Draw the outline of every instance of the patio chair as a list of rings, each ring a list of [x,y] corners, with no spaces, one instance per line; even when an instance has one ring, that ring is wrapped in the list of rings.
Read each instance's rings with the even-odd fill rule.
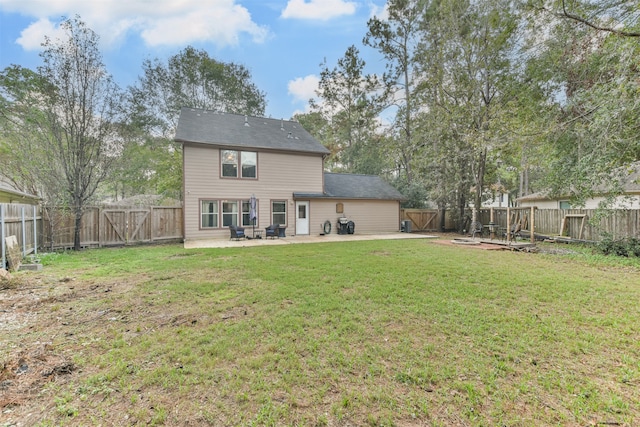
[[[479,235],[481,238],[484,230],[483,225],[480,221],[475,221],[473,222],[472,222],[470,230],[472,235],[472,238],[475,238],[476,235]]]
[[[230,240],[232,239],[238,241],[236,240],[244,239],[246,238],[245,231],[244,227],[239,227],[235,225],[230,225],[229,227],[231,235]]]
[[[277,237],[279,237],[279,224],[272,224],[265,228],[265,238],[269,238],[273,239]]]

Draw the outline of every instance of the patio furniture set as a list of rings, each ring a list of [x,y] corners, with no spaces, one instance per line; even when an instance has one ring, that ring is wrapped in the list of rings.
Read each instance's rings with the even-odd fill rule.
[[[251,236],[248,236],[245,232],[245,228],[234,225],[229,225],[230,233],[230,240],[253,239],[262,239],[262,230],[254,230]],[[270,238],[272,239],[277,238],[286,237],[285,231],[286,227],[279,224],[272,224],[265,228],[264,234],[265,238]]]

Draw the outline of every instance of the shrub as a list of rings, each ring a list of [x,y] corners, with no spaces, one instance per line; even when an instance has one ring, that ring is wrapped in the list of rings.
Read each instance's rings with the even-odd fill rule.
[[[597,248],[603,255],[611,255],[625,257],[633,256],[640,257],[640,239],[635,237],[631,237],[620,239],[614,239],[612,235],[608,233],[604,234],[602,240],[597,244]]]
[[[628,248],[629,254],[634,256],[636,257],[640,257],[640,239],[635,237],[633,237],[628,239]]]

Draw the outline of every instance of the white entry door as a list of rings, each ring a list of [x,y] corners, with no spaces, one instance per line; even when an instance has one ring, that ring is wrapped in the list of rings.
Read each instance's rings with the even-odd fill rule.
[[[309,201],[296,201],[296,235],[309,235]]]

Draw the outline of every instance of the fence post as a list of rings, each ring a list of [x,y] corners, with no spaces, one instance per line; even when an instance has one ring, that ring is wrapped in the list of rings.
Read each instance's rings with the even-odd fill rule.
[[[27,252],[26,251],[27,240],[26,231],[25,207],[22,207],[21,210],[22,241],[22,254],[23,258],[26,257]]]
[[[0,203],[0,237],[1,243],[0,241],[2,259],[2,263],[1,268],[6,269],[7,266],[6,261],[5,235],[5,221],[4,204]]]
[[[531,243],[535,243],[535,207],[531,205],[530,214],[530,235]]]
[[[490,239],[493,240],[496,236],[496,229],[494,221],[494,208],[490,206],[490,217],[489,221]]]
[[[38,248],[37,241],[37,219],[36,215],[37,211],[36,209],[36,205],[33,205],[33,239],[34,239],[33,243],[33,247],[34,255],[37,255],[37,246]]]
[[[148,222],[149,226],[148,225],[149,232],[149,236],[150,242],[154,242],[155,239],[154,232],[155,216],[154,207],[150,205],[149,210],[149,218]]]
[[[125,208],[124,213],[125,222],[124,227],[124,237],[125,243],[124,241],[125,246],[129,244],[130,237],[129,233],[130,233],[129,223],[130,225],[130,210]]]
[[[510,243],[511,241],[511,233],[510,214],[510,208],[511,207],[507,206],[507,210],[506,215],[507,215],[506,224],[506,239],[507,243]]]

